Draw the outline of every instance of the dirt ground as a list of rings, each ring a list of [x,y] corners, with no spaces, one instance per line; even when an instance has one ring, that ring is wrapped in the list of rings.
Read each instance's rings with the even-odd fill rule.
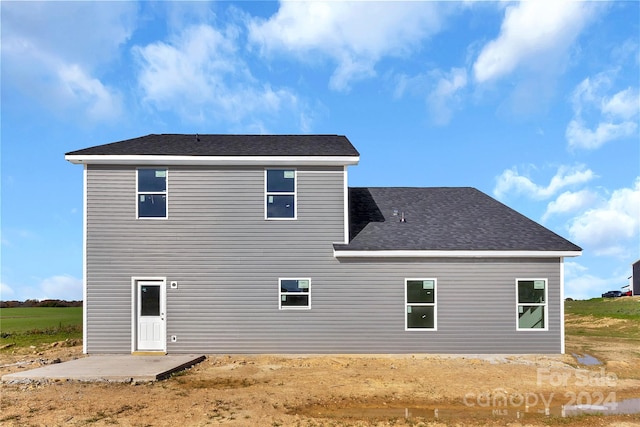
[[[240,356],[211,355],[199,365],[163,381],[141,384],[57,382],[45,384],[1,384],[0,426],[194,426],[217,425],[244,426],[502,426],[640,426],[640,415],[582,415],[562,419],[561,405],[610,403],[640,397],[640,346],[638,341],[604,338],[572,338],[567,341],[567,355],[525,356],[367,355],[298,356],[280,355]],[[83,357],[79,343],[67,342],[53,345],[46,349],[4,350],[0,353],[0,375],[41,366],[57,359],[62,361]],[[581,366],[571,354],[586,352],[602,360],[603,364],[595,366]],[[546,405],[549,415],[544,415]]]

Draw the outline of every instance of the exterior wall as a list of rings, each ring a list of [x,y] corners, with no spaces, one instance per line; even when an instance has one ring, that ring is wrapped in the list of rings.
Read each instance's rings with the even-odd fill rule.
[[[179,289],[167,289],[167,333],[178,335],[177,351],[186,351],[202,343],[203,334],[199,329],[213,321],[227,323],[253,316],[256,307],[272,303],[278,306],[277,278],[295,276],[299,265],[307,265],[312,272],[324,270],[332,252],[331,242],[344,241],[344,171],[342,167],[324,168],[297,168],[297,220],[265,220],[264,168],[222,168],[168,167],[168,219],[136,219],[136,167],[92,166],[87,167],[87,246],[86,250],[87,288],[87,353],[131,352],[131,277],[162,277],[179,282]],[[266,293],[259,290],[267,285],[274,292]],[[233,330],[225,329],[224,336],[234,335]]]
[[[107,167],[89,166],[87,172],[87,353],[127,353],[131,351],[131,277],[166,277],[167,283],[178,281],[178,289],[167,288],[167,337],[178,336],[174,344],[167,339],[168,353],[422,353],[561,353],[561,271],[559,259],[421,259],[405,260],[373,259],[334,259],[332,243],[344,240],[344,176],[342,168],[297,168],[298,219],[294,221],[265,221],[264,216],[264,168],[216,168],[170,167],[168,175],[168,219],[135,219],[135,167]],[[548,278],[549,331],[516,331],[516,278]],[[437,330],[405,330],[404,278],[437,278]],[[278,278],[311,278],[311,310],[278,310]]]

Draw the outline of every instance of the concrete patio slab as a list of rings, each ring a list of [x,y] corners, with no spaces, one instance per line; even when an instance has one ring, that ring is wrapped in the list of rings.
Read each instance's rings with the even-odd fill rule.
[[[71,380],[87,382],[146,382],[164,379],[173,373],[190,367],[206,359],[205,355],[173,355],[151,356],[119,355],[91,355],[91,356],[20,372],[16,372],[2,376],[2,382],[13,383],[18,383],[36,381],[48,381]]]

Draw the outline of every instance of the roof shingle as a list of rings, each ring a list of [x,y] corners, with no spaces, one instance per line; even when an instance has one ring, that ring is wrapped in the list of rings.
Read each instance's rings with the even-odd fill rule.
[[[150,135],[74,151],[65,154],[72,156],[115,155],[181,156],[359,156],[358,152],[348,139],[341,135],[233,135],[211,134],[200,135],[192,134],[150,134]]]
[[[416,188],[379,187],[375,188],[349,188],[350,210],[350,241],[348,245],[335,244],[334,249],[343,251],[358,250],[437,250],[520,251],[582,251],[579,247],[539,224],[474,188]],[[405,222],[400,221],[404,213]]]

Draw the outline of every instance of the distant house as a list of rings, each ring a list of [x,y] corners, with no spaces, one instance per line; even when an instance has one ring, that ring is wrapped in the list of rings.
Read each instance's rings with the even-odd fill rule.
[[[581,255],[579,247],[474,188],[349,188],[348,167],[358,164],[361,155],[344,135],[150,135],[66,153],[67,161],[84,165],[84,349],[85,353],[128,353],[136,351],[230,353],[562,353],[564,349],[563,304],[564,258]]]
[[[640,295],[640,259],[632,264],[632,274],[630,283],[630,287],[632,291],[632,295],[637,296],[635,295]]]

